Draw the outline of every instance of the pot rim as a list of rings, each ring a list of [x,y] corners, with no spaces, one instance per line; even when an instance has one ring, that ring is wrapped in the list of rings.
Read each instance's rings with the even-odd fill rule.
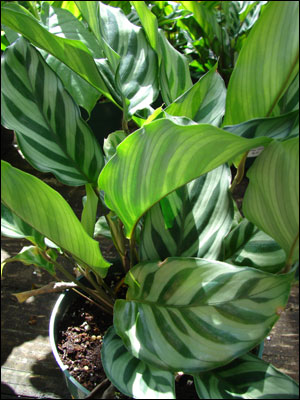
[[[57,348],[55,334],[55,319],[62,302],[67,294],[70,292],[67,289],[66,292],[62,293],[58,298],[52,311],[49,324],[49,339],[52,352],[57,363],[65,376],[65,378],[72,382],[72,384],[76,386],[76,388],[82,392],[86,395],[89,395],[91,392],[82,385],[69,373],[67,365],[63,364],[60,358]]]

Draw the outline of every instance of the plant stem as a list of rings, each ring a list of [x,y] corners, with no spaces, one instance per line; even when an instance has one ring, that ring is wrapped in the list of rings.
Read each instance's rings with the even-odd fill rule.
[[[41,256],[47,261],[53,263],[58,270],[67,278],[71,281],[77,284],[78,288],[79,287],[85,292],[92,297],[97,301],[99,301],[100,300],[103,304],[104,302],[103,307],[105,305],[106,311],[112,314],[113,306],[112,302],[106,300],[100,293],[96,293],[91,289],[87,287],[84,285],[71,274],[61,265],[57,262],[51,259],[45,252],[41,251],[40,252]]]
[[[242,180],[244,175],[245,165],[248,153],[247,151],[243,156],[242,159],[239,164],[237,170],[237,172],[232,183],[230,187],[230,191],[232,194],[235,188]]]

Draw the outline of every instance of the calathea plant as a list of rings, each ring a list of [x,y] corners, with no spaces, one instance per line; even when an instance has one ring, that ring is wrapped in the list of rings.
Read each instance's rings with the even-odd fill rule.
[[[192,83],[186,58],[172,47],[158,28],[156,19],[144,2],[130,2],[136,23],[131,23],[121,10],[98,2],[72,2],[71,11],[51,6],[46,2],[39,2],[35,17],[19,4],[4,4],[2,11],[3,28],[10,43],[2,56],[2,124],[15,131],[20,150],[33,167],[44,172],[52,172],[60,182],[73,186],[86,185],[86,199],[80,221],[61,195],[37,178],[2,161],[1,181],[3,234],[27,238],[32,244],[14,258],[44,268],[55,277],[58,269],[71,281],[77,282],[57,261],[59,255],[73,259],[75,267],[91,282],[91,289],[79,282],[78,286],[107,312],[113,315],[113,323],[105,336],[101,356],[106,375],[120,391],[135,398],[175,398],[175,375],[180,372],[193,375],[199,398],[298,398],[298,385],[293,380],[249,352],[267,336],[286,306],[298,258],[299,239],[298,206],[298,69],[299,46],[298,35],[298,2],[269,2],[246,39],[230,79],[227,91],[216,65],[196,83]],[[123,129],[110,134],[101,149],[88,125],[81,116],[79,106],[90,112],[101,94],[123,109]],[[105,222],[124,266],[124,283],[128,286],[126,298],[118,298],[118,288],[112,291],[104,280],[111,264],[102,257],[98,243],[94,238],[95,228]],[[231,194],[243,175],[243,165],[248,151],[259,146],[265,147],[247,174],[250,180],[243,203],[243,218],[234,203]],[[128,122],[132,119],[139,127],[132,134],[128,130]],[[160,94],[163,104],[155,110],[151,107]],[[231,183],[231,164],[237,165],[237,174]],[[102,214],[97,222],[97,207]]]

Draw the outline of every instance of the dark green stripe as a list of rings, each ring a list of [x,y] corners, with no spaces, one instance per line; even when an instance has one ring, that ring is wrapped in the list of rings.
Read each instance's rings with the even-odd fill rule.
[[[203,337],[208,340],[221,344],[231,344],[240,343],[241,340],[232,335],[227,331],[221,329],[217,329],[215,326],[209,324],[198,316],[193,312],[187,309],[181,312],[182,317],[193,331],[195,331],[198,335]]]
[[[3,100],[5,100],[10,111],[13,115],[15,119],[17,119],[20,123],[28,128],[33,131],[37,133],[44,138],[49,140],[49,132],[46,128],[24,114],[23,111],[4,94],[3,95]]]
[[[190,349],[174,331],[172,331],[170,325],[166,321],[164,317],[160,311],[158,307],[152,307],[152,311],[158,328],[170,346],[172,346],[176,352],[180,353],[183,357],[195,360],[197,359]]]
[[[218,304],[213,307],[220,313],[220,314],[229,319],[238,322],[242,324],[259,324],[265,322],[268,317],[258,313],[258,309],[257,312],[249,310],[242,309],[233,305],[233,304],[223,303],[225,304]]]
[[[10,67],[8,63],[4,63],[4,70],[9,80],[11,85],[26,99],[28,100],[35,101],[35,100],[32,94],[29,90],[24,84],[18,76]]]
[[[157,300],[157,304],[165,304],[168,300],[169,298],[173,296],[182,285],[183,281],[184,283],[194,271],[196,269],[192,268],[185,268],[174,275],[167,281],[160,294],[158,299]]]

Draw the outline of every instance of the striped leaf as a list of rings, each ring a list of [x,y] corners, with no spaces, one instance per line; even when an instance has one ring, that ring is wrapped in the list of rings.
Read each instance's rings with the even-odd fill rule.
[[[168,114],[176,116],[185,116],[199,123],[207,123],[218,126],[221,124],[222,118],[225,112],[225,106],[226,90],[224,82],[220,75],[216,72],[217,64],[188,90],[165,109]]]
[[[276,117],[262,118],[258,118],[245,122],[236,125],[224,126],[223,129],[230,132],[243,137],[248,138],[252,138],[264,136],[270,137],[280,141],[299,136],[299,111],[292,111],[290,113]]]
[[[101,353],[101,358],[104,370],[106,375],[113,384],[124,394],[130,397],[141,399],[175,399],[175,382],[174,375],[170,372],[161,370],[151,366],[132,356],[127,350],[120,337],[116,335],[113,325],[111,326],[104,337]]]
[[[44,235],[60,247],[69,252],[82,263],[87,264],[98,274],[103,277],[106,275],[109,264],[102,256],[99,248],[99,244],[88,235],[78,219],[69,205],[60,194],[37,178],[13,167],[7,162],[1,161],[1,199],[5,206],[9,208],[16,215],[40,233]]]
[[[45,28],[32,15],[23,13],[24,8],[16,4],[6,4],[1,9],[1,22],[17,32],[20,33],[34,45],[50,53],[64,63],[85,80],[112,101],[114,100],[100,75],[91,53],[85,44],[78,40],[63,38],[55,35],[51,33]]]
[[[98,41],[80,21],[67,10],[55,7],[56,8],[51,7],[46,1],[42,5],[41,20],[45,28],[51,33],[57,36],[74,40],[78,40],[85,44],[92,54],[94,58],[100,58],[104,56]],[[48,65],[55,71],[62,81],[65,87],[71,95],[77,104],[86,109],[90,114],[100,96],[100,92],[92,86],[66,65],[46,51],[40,51]]]
[[[163,199],[146,213],[140,244],[141,260],[163,260],[170,256],[199,257],[213,259],[218,259],[223,239],[230,230],[233,218],[233,203],[229,191],[231,176],[230,167],[223,165],[180,188]]]
[[[243,211],[246,218],[252,222],[269,235],[285,250],[288,261],[292,263],[298,260],[299,254],[299,138],[293,138],[280,143],[274,142],[257,158],[247,174],[250,180],[249,185],[246,191],[243,203]]]
[[[101,172],[98,183],[100,188],[105,191],[105,199],[107,206],[117,214],[124,224],[127,237],[131,237],[134,227],[142,215],[152,206],[168,194],[192,180],[219,166],[238,155],[252,148],[269,143],[270,138],[245,139],[224,131],[211,125],[204,124],[178,125],[169,119],[160,119],[147,124],[127,137],[117,148],[116,155],[110,159]]]
[[[287,113],[294,110],[299,110],[299,71],[296,77],[290,85],[288,89],[278,103],[280,115],[281,114]]]
[[[126,276],[125,282],[129,285],[126,300],[117,300],[114,307],[114,325],[117,333],[133,356],[158,368],[189,373],[195,373],[213,369],[226,364],[239,356],[244,354],[262,341],[277,320],[288,299],[293,273],[278,275],[269,274],[252,268],[241,268],[217,261],[194,258],[169,258],[161,263],[141,263],[132,268]]]
[[[108,135],[108,136],[105,140],[104,138],[103,149],[107,161],[114,155],[116,151],[116,147],[126,138],[126,132],[122,130],[118,130]]]
[[[116,92],[122,95],[122,105],[128,118],[138,110],[148,107],[156,98],[158,94],[158,86],[157,77],[158,69],[157,56],[148,43],[142,28],[131,23],[126,17],[121,9],[108,6],[100,2],[93,2],[89,5],[77,2],[79,9],[83,9],[83,14],[100,43],[102,47],[109,64],[109,70],[103,70],[103,66],[99,65],[100,72],[104,72],[109,80],[114,80],[113,84]]]
[[[25,238],[35,244],[42,248],[45,248],[44,237],[38,232],[12,212],[11,210],[2,203],[1,204],[1,235],[13,238]]]
[[[229,82],[226,103],[226,111],[223,125],[237,124],[254,118],[271,116],[278,102],[296,76],[299,70],[299,3],[292,1],[269,2],[261,15],[252,29],[241,51]]]
[[[6,50],[1,66],[2,80],[1,91],[2,113],[3,122],[6,127],[16,131],[19,146],[26,159],[36,168],[44,172],[51,172],[62,182],[69,185],[78,186],[87,183],[96,183],[100,171],[105,162],[99,145],[88,126],[81,117],[79,109],[63,86],[59,78],[45,62],[36,49],[27,42],[24,38],[20,38]]]
[[[131,1],[130,3],[135,7],[150,44],[157,54],[160,68],[159,78],[160,80],[160,87],[163,100],[166,105],[170,104],[176,99],[192,87],[192,81],[190,75],[189,66],[187,58],[177,51],[167,40],[163,31],[158,30],[158,24],[156,18],[148,8],[144,1]]]
[[[228,263],[238,266],[248,266],[259,269],[266,272],[275,273],[279,272],[284,266],[286,258],[286,255],[284,251],[272,238],[262,231],[261,231],[253,224],[246,219],[243,219],[241,223],[234,229],[228,235],[224,240],[223,246],[224,254],[223,260],[224,260]]]
[[[45,270],[53,276],[55,275],[55,268],[53,263],[45,260],[41,255],[38,250],[35,246],[27,246],[22,248],[22,250],[16,255],[7,259],[1,264],[2,270],[4,266],[8,263],[17,261],[21,262],[26,265],[34,265]],[[55,261],[58,255],[54,250],[51,249],[47,251],[48,256],[52,258]]]
[[[195,387],[199,398],[210,399],[299,399],[299,385],[292,379],[278,370],[270,364],[251,354],[246,354],[227,365],[212,371],[202,373],[194,376]]]

